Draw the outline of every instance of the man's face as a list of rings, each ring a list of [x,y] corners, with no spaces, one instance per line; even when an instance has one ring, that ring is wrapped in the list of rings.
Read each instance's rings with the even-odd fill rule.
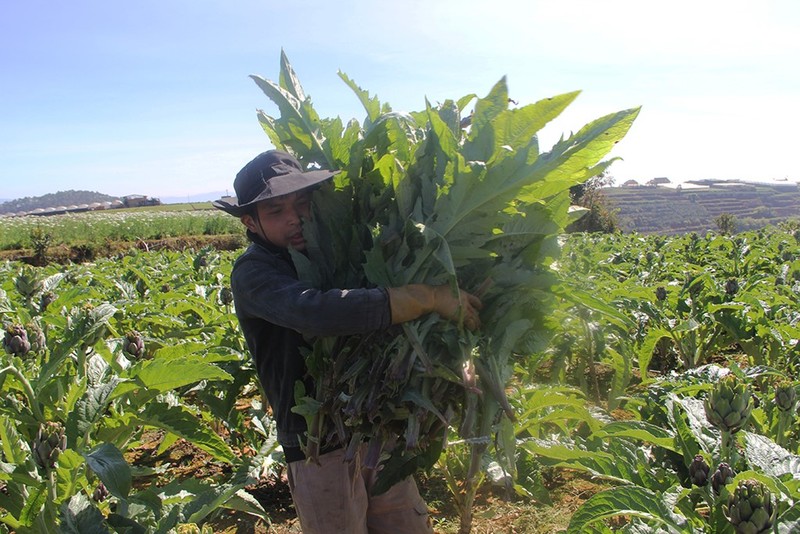
[[[249,230],[257,234],[267,241],[278,247],[303,250],[307,247],[302,232],[303,219],[307,219],[310,215],[310,205],[311,193],[307,191],[303,191],[257,202],[258,219],[247,214],[240,218]]]

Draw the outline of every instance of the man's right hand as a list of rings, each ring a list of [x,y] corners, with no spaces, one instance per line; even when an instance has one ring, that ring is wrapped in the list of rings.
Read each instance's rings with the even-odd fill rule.
[[[461,323],[470,330],[477,330],[480,326],[479,310],[483,307],[479,298],[461,289],[455,294],[448,285],[434,286],[422,284],[412,284],[395,288],[387,289],[389,295],[393,325],[416,319],[426,314],[434,312],[451,321]]]

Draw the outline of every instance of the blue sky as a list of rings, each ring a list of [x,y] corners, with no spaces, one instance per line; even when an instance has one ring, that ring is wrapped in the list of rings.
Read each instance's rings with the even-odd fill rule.
[[[0,18],[0,198],[11,199],[70,189],[86,189],[113,195],[140,194],[163,197],[178,197],[229,190],[235,173],[253,156],[271,146],[256,120],[255,109],[278,112],[247,75],[277,80],[282,47],[321,116],[364,119],[358,100],[337,76],[338,69],[397,110],[422,110],[425,97],[434,102],[474,93],[485,95],[502,76],[507,76],[511,97],[522,104],[574,90],[583,90],[577,100],[539,135],[543,149],[601,115],[641,105],[642,112],[624,141],[611,154],[623,158],[610,168],[617,182],[665,176],[675,181],[698,178],[800,180],[796,131],[800,120],[800,3],[792,0],[736,1],[558,0],[418,0],[267,1],[147,0],[126,3],[88,0],[65,2],[31,0],[5,3]]]

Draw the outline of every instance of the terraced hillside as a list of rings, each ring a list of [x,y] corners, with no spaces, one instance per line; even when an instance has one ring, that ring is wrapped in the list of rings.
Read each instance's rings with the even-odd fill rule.
[[[775,186],[734,183],[725,185],[716,184],[706,189],[675,189],[651,186],[606,188],[602,190],[610,206],[616,210],[620,227],[627,232],[677,234],[694,231],[703,232],[717,229],[714,219],[724,212],[736,216],[738,230],[753,229],[791,219],[800,219],[800,189],[795,186]]]

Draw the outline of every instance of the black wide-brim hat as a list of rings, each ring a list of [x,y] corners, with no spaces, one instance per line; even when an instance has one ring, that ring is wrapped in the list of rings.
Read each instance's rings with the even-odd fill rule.
[[[340,171],[320,170],[304,171],[298,160],[288,153],[277,150],[269,150],[258,155],[240,170],[234,181],[235,199],[228,197],[211,202],[213,206],[235,216],[239,217],[248,212],[248,207],[262,200],[278,197],[306,189],[321,183],[333,177]]]

